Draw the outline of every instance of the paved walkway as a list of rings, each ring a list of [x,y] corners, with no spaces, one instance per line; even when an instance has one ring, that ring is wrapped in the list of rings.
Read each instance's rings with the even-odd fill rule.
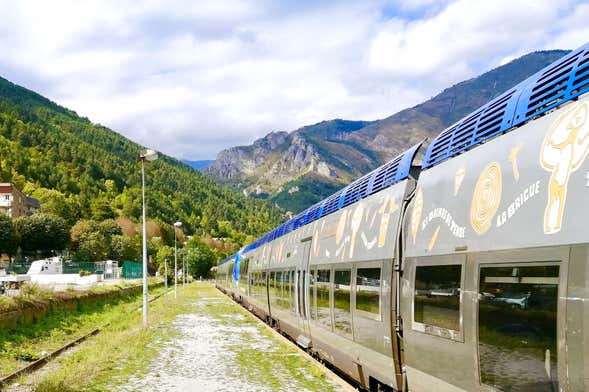
[[[196,391],[200,392],[217,391],[237,392],[264,391],[343,391],[341,387],[325,376],[319,365],[309,361],[295,348],[279,340],[258,321],[247,314],[242,308],[214,289],[202,287],[210,292],[206,292],[208,296],[197,299],[193,306],[194,312],[180,316],[173,323],[179,334],[161,350],[159,357],[155,359],[146,373],[132,377],[128,384],[119,388],[118,391]]]

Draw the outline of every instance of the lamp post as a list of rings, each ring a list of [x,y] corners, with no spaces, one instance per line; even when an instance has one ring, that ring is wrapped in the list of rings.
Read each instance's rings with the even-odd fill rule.
[[[174,223],[174,297],[177,298],[177,243],[176,228],[178,228],[182,226],[182,222],[178,222],[180,221]]]
[[[186,241],[182,244],[184,244],[183,260],[182,269],[182,277],[183,287],[185,286],[186,282],[186,246],[187,242]]]
[[[143,284],[143,323],[145,327],[148,326],[148,295],[147,272],[147,251],[146,228],[146,214],[145,191],[145,162],[148,161],[148,162],[156,160],[158,157],[157,152],[148,149],[138,156],[141,161],[142,187],[142,250]]]
[[[164,274],[165,280],[165,288],[167,291],[168,286],[167,275],[168,277],[167,272],[167,258],[165,258],[164,261],[165,265],[164,263],[165,270]]]

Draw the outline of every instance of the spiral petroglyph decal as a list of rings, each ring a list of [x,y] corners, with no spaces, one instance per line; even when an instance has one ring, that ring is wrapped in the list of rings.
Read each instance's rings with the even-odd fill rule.
[[[476,184],[471,205],[470,218],[473,229],[480,235],[485,233],[491,226],[494,217],[500,204],[502,191],[502,178],[500,165],[496,162],[492,162],[482,172]]]
[[[423,193],[421,187],[417,190],[416,194],[411,215],[411,232],[414,245],[415,243],[417,234],[421,219],[423,208]]]

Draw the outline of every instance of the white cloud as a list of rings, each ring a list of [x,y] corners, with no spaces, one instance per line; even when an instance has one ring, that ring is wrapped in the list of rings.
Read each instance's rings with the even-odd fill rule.
[[[292,3],[246,0],[177,1],[173,4],[162,0],[141,1],[106,1],[13,2],[0,0],[4,23],[0,27],[0,75],[36,91],[143,144],[183,158],[210,159],[222,148],[248,143],[272,130],[289,130],[328,118],[377,119],[428,98],[444,87],[477,74],[535,49],[576,47],[589,37],[589,4],[582,3],[522,0],[479,2],[460,0],[449,3],[430,0],[303,2]]]

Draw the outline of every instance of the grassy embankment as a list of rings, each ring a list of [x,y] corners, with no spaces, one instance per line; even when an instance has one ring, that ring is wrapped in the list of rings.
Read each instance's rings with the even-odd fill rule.
[[[102,297],[94,301],[85,300],[72,309],[71,304],[69,309],[54,310],[47,312],[45,316],[34,322],[13,328],[0,328],[0,376],[5,376],[82,335],[113,320],[117,314],[123,314],[137,308],[141,297],[141,293],[130,293],[106,298]],[[24,308],[52,306],[58,309],[60,301],[65,302],[73,298],[87,297],[95,293],[115,293],[123,288],[136,286],[137,282],[123,284],[119,286],[98,286],[86,291],[74,291],[54,292],[42,289],[35,285],[26,286],[17,297],[0,297],[0,312],[12,311]],[[150,294],[155,295],[162,292],[162,286],[151,289]],[[161,282],[150,279],[150,285]]]

